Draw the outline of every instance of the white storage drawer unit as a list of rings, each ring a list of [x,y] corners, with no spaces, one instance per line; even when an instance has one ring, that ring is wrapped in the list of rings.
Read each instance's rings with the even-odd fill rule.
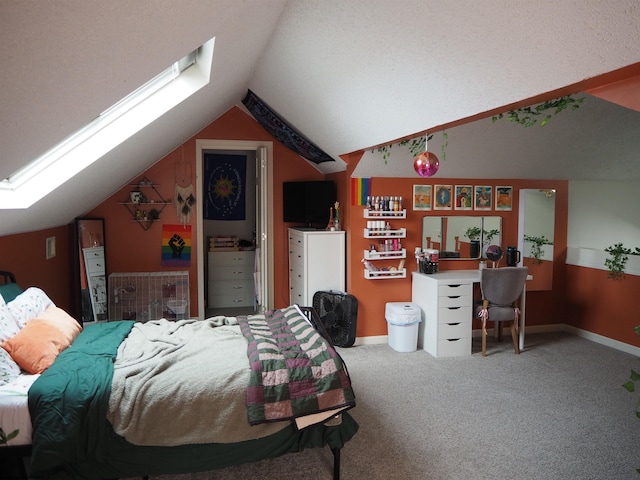
[[[253,306],[255,297],[254,284],[255,251],[233,251],[231,252],[208,252],[208,308],[220,308]]]
[[[420,306],[423,313],[423,320],[420,324],[418,336],[418,346],[434,356],[471,355],[472,320],[473,312],[473,284],[477,279],[477,273],[468,275],[464,272],[449,271],[430,275],[414,272],[412,278],[412,301]]]
[[[315,292],[329,290],[345,291],[345,232],[298,228],[289,228],[289,269],[290,303],[305,306],[311,306]]]

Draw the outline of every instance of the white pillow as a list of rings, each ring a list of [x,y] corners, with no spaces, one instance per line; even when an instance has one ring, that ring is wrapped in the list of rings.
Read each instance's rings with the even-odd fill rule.
[[[21,371],[20,367],[18,365],[12,358],[7,351],[0,347],[0,386],[4,385],[10,382],[18,377]]]
[[[51,300],[40,288],[34,287],[29,287],[8,304],[7,304],[12,315],[19,328],[23,328],[27,321],[35,318],[46,310],[50,306],[55,306]]]
[[[9,306],[5,302],[1,295],[0,298],[0,343],[4,342],[18,333],[20,328],[10,311]]]

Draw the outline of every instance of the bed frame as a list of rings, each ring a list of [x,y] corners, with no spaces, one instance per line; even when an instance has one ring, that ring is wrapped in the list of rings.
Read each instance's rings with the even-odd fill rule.
[[[27,480],[28,476],[25,464],[31,454],[32,449],[31,445],[22,445],[20,446],[6,446],[0,447],[0,464],[3,464],[3,473],[7,473],[10,478],[23,479]],[[312,307],[303,307],[299,306],[300,310],[327,341],[333,346],[333,343],[317,313]],[[330,447],[333,457],[333,480],[340,480],[341,452],[340,448]],[[16,277],[12,272],[6,271],[0,271],[0,285],[11,283],[17,284]],[[148,480],[149,476],[143,476],[142,480]],[[8,470],[4,470],[5,465]]]

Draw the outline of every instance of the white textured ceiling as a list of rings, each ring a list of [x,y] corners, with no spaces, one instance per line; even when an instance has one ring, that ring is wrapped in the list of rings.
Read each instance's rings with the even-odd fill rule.
[[[458,0],[446,3],[440,0],[290,0],[196,0],[112,1],[61,0],[38,2],[3,0],[0,5],[0,178],[5,177],[70,134],[182,56],[215,35],[214,71],[209,85],[26,211],[0,211],[0,235],[63,225],[91,208],[234,105],[239,105],[249,87],[295,127],[333,157],[391,141],[566,86],[640,61],[640,8],[637,0],[536,0]],[[484,155],[483,175],[531,178],[613,178],[616,168],[602,169],[597,160],[560,151],[575,152],[574,133],[559,139],[532,138],[526,144],[503,133],[492,141],[486,124],[452,128],[446,164],[441,167],[442,176],[481,176],[470,155]],[[635,125],[635,116],[601,101],[589,102],[615,116],[591,130],[602,145],[613,138],[620,145],[631,141],[629,129],[615,127],[621,117]],[[551,169],[537,169],[530,158],[544,142],[552,142],[554,155],[565,161]],[[625,151],[623,159],[638,180],[637,162]],[[343,161],[321,164],[324,172],[344,170]],[[360,168],[374,172],[376,159],[364,159]],[[505,155],[498,149],[503,144],[511,149]],[[551,135],[551,124],[542,135]],[[609,154],[617,148],[604,148]]]

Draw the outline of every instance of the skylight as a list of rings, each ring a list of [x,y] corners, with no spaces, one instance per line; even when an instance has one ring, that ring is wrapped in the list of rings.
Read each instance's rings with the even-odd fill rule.
[[[0,209],[20,209],[29,207],[126,140],[209,83],[215,38],[213,38],[200,47],[175,63],[170,67],[99,115],[97,118],[38,158],[0,182]]]

